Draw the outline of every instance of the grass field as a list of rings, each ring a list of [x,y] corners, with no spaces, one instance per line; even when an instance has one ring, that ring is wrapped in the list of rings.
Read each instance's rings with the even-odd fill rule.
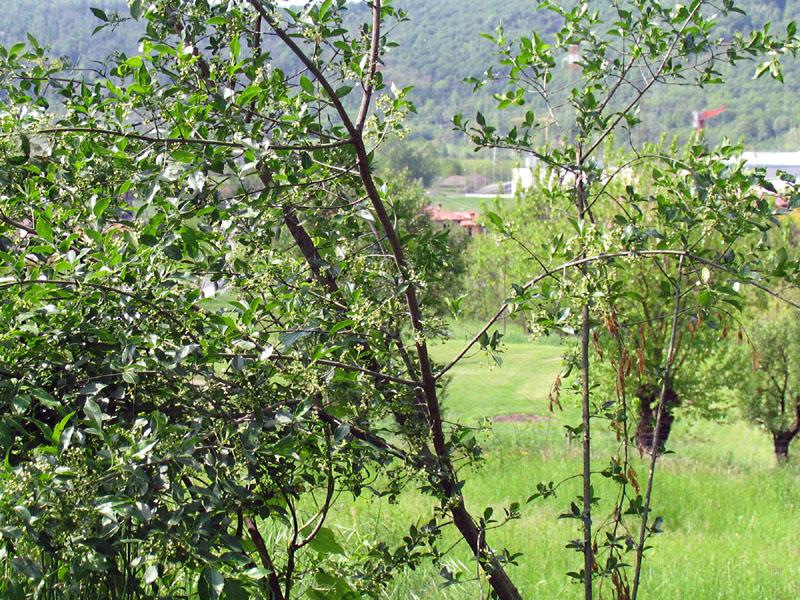
[[[660,459],[654,493],[653,514],[664,517],[664,533],[654,538],[643,570],[642,599],[800,599],[800,541],[795,532],[800,519],[800,471],[795,465],[776,466],[767,434],[744,423],[716,424],[681,416],[673,428],[670,445],[674,453]],[[579,492],[579,478],[562,486],[557,497],[524,505],[538,482],[556,481],[580,472],[579,444],[569,444],[562,425],[579,422],[578,407],[567,403],[563,412],[548,412],[547,394],[560,367],[561,346],[555,341],[524,342],[521,335],[509,335],[501,367],[490,368],[486,356],[475,352],[454,369],[445,402],[445,418],[471,425],[486,417],[513,413],[536,415],[535,422],[499,422],[482,437],[486,460],[482,467],[466,474],[466,495],[474,514],[482,513],[485,506],[494,506],[496,515],[512,502],[522,502],[522,517],[491,533],[490,543],[524,554],[510,571],[524,598],[582,599],[582,587],[571,582],[565,573],[581,568],[582,556],[564,547],[568,540],[579,537],[576,521],[557,519]],[[377,499],[358,499],[350,510],[348,530],[368,531],[380,539],[398,538],[428,503],[423,497],[404,497],[397,506]],[[486,597],[487,589],[476,581],[443,589],[441,577],[432,569],[408,573],[391,593],[396,598],[453,599]],[[595,424],[596,469],[602,469],[615,440]],[[468,332],[458,333],[457,338],[432,348],[436,358],[443,363],[456,354]],[[475,565],[461,543],[454,548],[449,560],[475,573]],[[600,476],[595,483],[596,494],[608,498],[610,490]],[[634,460],[640,481],[646,480],[647,466],[638,457]],[[611,504],[603,500],[597,514],[606,514]],[[604,589],[601,596],[610,598],[610,589]]]
[[[473,197],[459,196],[453,195],[433,194],[428,197],[429,205],[436,206],[441,203],[443,209],[451,211],[467,210],[481,212],[482,203],[488,202],[486,199]]]
[[[490,210],[494,210],[492,207],[493,199],[489,198],[473,197],[469,197],[458,195],[450,195],[433,193],[428,196],[428,204],[434,206],[441,203],[443,209],[452,211],[463,210],[470,210],[479,212],[483,212],[484,207],[488,206]],[[513,199],[509,198],[504,198],[499,202],[514,203]]]

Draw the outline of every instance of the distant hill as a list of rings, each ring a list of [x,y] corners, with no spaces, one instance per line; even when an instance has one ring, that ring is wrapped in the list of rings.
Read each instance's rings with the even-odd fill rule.
[[[400,87],[415,86],[412,96],[420,113],[411,120],[414,136],[436,141],[436,149],[448,148],[451,153],[466,145],[464,140],[452,132],[449,123],[454,112],[472,115],[479,109],[490,119],[508,123],[515,117],[513,112],[494,114],[494,101],[485,90],[476,95],[460,81],[469,76],[480,76],[492,62],[492,44],[479,36],[503,24],[508,38],[533,31],[546,38],[558,24],[550,13],[536,10],[536,0],[398,0],[396,4],[408,12],[410,20],[397,26],[391,36],[399,45],[386,56],[385,78],[394,82]],[[790,59],[785,66],[785,86],[765,80],[751,81],[754,65],[746,62],[727,75],[729,83],[724,86],[709,86],[702,90],[687,88],[664,88],[650,99],[642,111],[641,139],[656,140],[663,132],[687,137],[691,130],[691,111],[726,106],[726,111],[709,121],[708,136],[713,141],[724,135],[735,138],[743,135],[749,148],[797,150],[800,145],[800,116],[794,107],[800,92],[800,62]],[[111,49],[135,53],[141,24],[130,22],[112,31],[106,28],[96,36],[89,35],[99,23],[88,9],[93,6],[127,15],[125,0],[3,0],[0,12],[0,45],[24,40],[28,30],[41,41],[51,43],[54,53],[67,56],[78,65],[87,66],[107,55]],[[740,0],[739,4],[749,13],[747,17],[737,16],[718,31],[727,36],[737,29],[746,30],[765,22],[773,22],[773,30],[784,30],[789,19],[800,14],[800,0]],[[349,22],[359,21],[367,9],[363,3],[349,4]],[[609,0],[597,0],[596,7],[602,12],[608,9]],[[292,58],[278,51],[273,64]]]
[[[129,15],[127,3],[123,0],[2,0],[0,7],[0,44],[7,46],[14,43],[26,40],[26,33],[31,33],[43,45],[50,45],[54,54],[69,57],[73,63],[86,67],[94,61],[104,59],[111,50],[120,50],[129,54],[136,52],[140,27],[132,22],[113,30],[106,28],[92,37],[92,30],[102,23],[90,12],[90,7],[96,7],[109,13],[116,11],[125,16]]]
[[[502,22],[507,38],[535,31],[546,40],[559,24],[549,12],[534,10],[538,2],[527,0],[507,0],[501,3],[490,0],[403,0],[401,4],[408,12],[411,21],[398,27],[393,38],[400,45],[387,59],[387,75],[400,85],[416,85],[415,96],[420,115],[414,125],[415,132],[428,138],[450,141],[443,129],[453,113],[473,114],[478,109],[490,114],[493,105],[488,93],[475,98],[460,81],[467,76],[480,76],[492,61],[493,45],[479,34],[492,32]],[[794,150],[800,148],[800,113],[794,108],[800,95],[800,58],[784,60],[785,85],[772,81],[767,76],[753,82],[754,63],[741,63],[734,71],[725,73],[727,82],[724,86],[712,85],[701,90],[688,87],[661,88],[643,107],[639,136],[654,142],[664,133],[688,137],[692,128],[691,111],[726,107],[726,111],[708,120],[707,135],[712,142],[727,136],[734,139],[744,136],[747,145],[754,148]],[[736,15],[718,28],[719,35],[727,37],[737,30],[746,31],[770,21],[774,31],[785,31],[789,21],[800,17],[800,0],[741,0],[737,3],[748,12],[747,16]],[[597,0],[589,5],[603,13],[610,6],[608,0]]]

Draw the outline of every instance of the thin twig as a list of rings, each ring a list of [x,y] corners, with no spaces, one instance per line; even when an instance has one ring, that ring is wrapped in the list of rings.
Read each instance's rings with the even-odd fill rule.
[[[100,135],[106,135],[154,143],[169,144],[184,144],[195,145],[218,146],[242,149],[247,148],[243,143],[230,141],[201,138],[179,137],[171,137],[163,138],[128,132],[89,127],[64,127],[60,128],[50,128],[39,130],[37,134],[86,133]],[[347,145],[352,142],[348,139],[324,143],[305,145],[291,145],[269,144],[267,148],[277,151],[310,151],[335,148]]]
[[[357,366],[337,361],[322,358],[310,361],[310,365],[316,363],[341,369],[347,371],[355,372],[369,375],[379,380],[384,380],[411,387],[421,387],[422,383],[383,373]],[[291,361],[296,361],[305,360],[308,358],[298,355],[285,354],[274,352],[266,359],[272,361],[282,360]],[[224,358],[231,358],[240,357],[248,359],[259,359],[259,355],[255,354],[231,353],[218,353],[213,356]]]
[[[652,452],[640,532],[639,542],[637,546],[637,552],[632,596],[632,600],[636,600],[639,588],[641,571],[644,549],[644,545],[647,535],[647,525],[656,464],[659,453],[659,437],[662,420],[667,389],[670,384],[671,369],[674,357],[675,345],[678,327],[680,309],[681,295],[680,281],[685,257],[681,256],[678,267],[678,273],[675,285],[675,301],[672,326],[660,396],[655,427],[653,432],[651,448]]]
[[[730,268],[715,262],[687,252],[683,250],[641,250],[607,253],[573,260],[562,264],[549,270],[545,270],[522,286],[522,290],[527,290],[545,278],[550,276],[554,273],[586,264],[620,258],[670,256],[678,258],[685,257],[690,260],[698,262],[717,270],[736,275]],[[434,376],[438,379],[455,366],[489,329],[494,324],[504,315],[508,308],[508,304],[504,304],[486,323],[458,354]],[[753,280],[744,280],[743,283],[757,288],[795,308],[800,309],[800,303],[794,301],[781,295],[770,288]]]

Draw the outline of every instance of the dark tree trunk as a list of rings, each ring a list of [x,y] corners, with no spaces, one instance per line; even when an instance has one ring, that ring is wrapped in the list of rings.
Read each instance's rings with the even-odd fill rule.
[[[796,420],[794,428],[790,430],[772,431],[775,454],[778,462],[781,463],[788,461],[788,452],[790,443],[800,431],[800,400],[796,405]]]
[[[790,443],[794,436],[793,432],[773,432],[774,450],[778,462],[781,463],[788,461],[788,451]]]
[[[664,452],[674,419],[672,411],[678,404],[677,394],[670,388],[666,389],[660,427],[658,434],[658,439],[654,441],[655,430],[658,411],[658,402],[660,395],[660,389],[650,385],[643,385],[637,390],[636,395],[639,400],[639,419],[636,432],[636,444],[640,451],[650,453],[656,448],[659,454]]]

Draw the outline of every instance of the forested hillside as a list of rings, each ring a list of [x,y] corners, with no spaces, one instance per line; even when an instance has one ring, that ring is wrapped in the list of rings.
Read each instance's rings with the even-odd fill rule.
[[[387,65],[388,75],[402,85],[414,85],[420,117],[415,130],[429,139],[445,134],[440,128],[446,124],[453,113],[474,114],[476,109],[491,112],[493,104],[486,93],[474,97],[460,81],[468,76],[481,76],[490,60],[494,45],[479,34],[493,32],[501,23],[509,40],[521,34],[529,37],[533,31],[546,40],[551,36],[556,25],[551,13],[536,10],[537,2],[528,0],[510,0],[506,2],[445,0],[403,0],[412,21],[397,30],[393,38],[399,45]],[[800,87],[800,59],[786,59],[785,64],[785,85],[763,78],[756,83],[752,80],[756,65],[742,62],[734,72],[723,73],[727,82],[724,86],[710,85],[701,90],[686,86],[663,88],[645,106],[641,115],[643,123],[639,134],[652,142],[664,132],[688,137],[692,124],[691,111],[725,107],[726,111],[709,120],[707,134],[712,142],[726,135],[733,138],[744,136],[748,146],[761,149],[793,149],[800,145],[800,120],[794,106]],[[719,30],[720,37],[730,37],[736,31],[746,31],[770,21],[774,30],[784,31],[788,22],[800,16],[800,0],[744,0],[741,4],[748,14],[731,16]],[[566,69],[553,77],[569,83]],[[610,3],[598,1],[595,6],[602,12]]]
[[[110,14],[116,10],[123,16],[129,16],[126,0],[3,0],[0,12],[0,44],[6,46],[26,39],[26,33],[30,33],[42,43],[50,45],[55,54],[69,57],[72,62],[83,67],[91,67],[91,63],[107,56],[111,50],[119,50],[130,54],[136,50],[140,26],[129,21],[116,29],[106,28],[92,36],[92,31],[101,23],[91,12],[91,7],[99,8]]]
[[[473,116],[477,109],[506,125],[523,110],[514,108],[501,115],[493,115],[495,103],[487,92],[473,97],[470,87],[460,82],[466,77],[482,75],[491,60],[493,44],[481,36],[503,25],[507,39],[535,32],[546,40],[552,36],[556,22],[551,13],[537,10],[536,0],[468,0],[400,0],[396,3],[408,12],[409,20],[397,26],[391,37],[399,45],[386,57],[385,78],[400,87],[416,86],[412,95],[419,112],[410,122],[414,136],[436,141],[438,151],[467,152],[463,137],[453,133],[449,122],[455,112]],[[744,136],[748,147],[760,149],[796,149],[800,143],[800,118],[793,107],[800,90],[800,64],[788,58],[785,64],[785,84],[762,81],[756,87],[752,79],[756,64],[742,62],[734,72],[724,74],[728,82],[723,86],[664,88],[643,106],[640,139],[655,140],[663,133],[687,136],[691,133],[691,111],[726,107],[726,111],[709,120],[707,134],[711,141],[718,141],[723,135],[734,138]],[[106,28],[93,37],[90,33],[99,23],[89,9],[96,6],[110,13],[115,9],[127,16],[125,0],[4,0],[0,20],[0,43],[6,45],[25,39],[26,31],[52,44],[53,50],[86,68],[113,48],[129,53],[136,51],[139,24],[128,22],[114,29]],[[741,3],[749,15],[732,17],[719,30],[720,36],[729,37],[737,30],[745,30],[769,21],[775,30],[784,30],[788,22],[800,12],[800,0],[745,0]],[[554,80],[569,85],[569,75],[565,67],[554,75]],[[354,17],[367,8],[360,3],[350,5]],[[601,14],[608,5],[607,0],[595,3]],[[282,55],[273,62],[281,65]]]

